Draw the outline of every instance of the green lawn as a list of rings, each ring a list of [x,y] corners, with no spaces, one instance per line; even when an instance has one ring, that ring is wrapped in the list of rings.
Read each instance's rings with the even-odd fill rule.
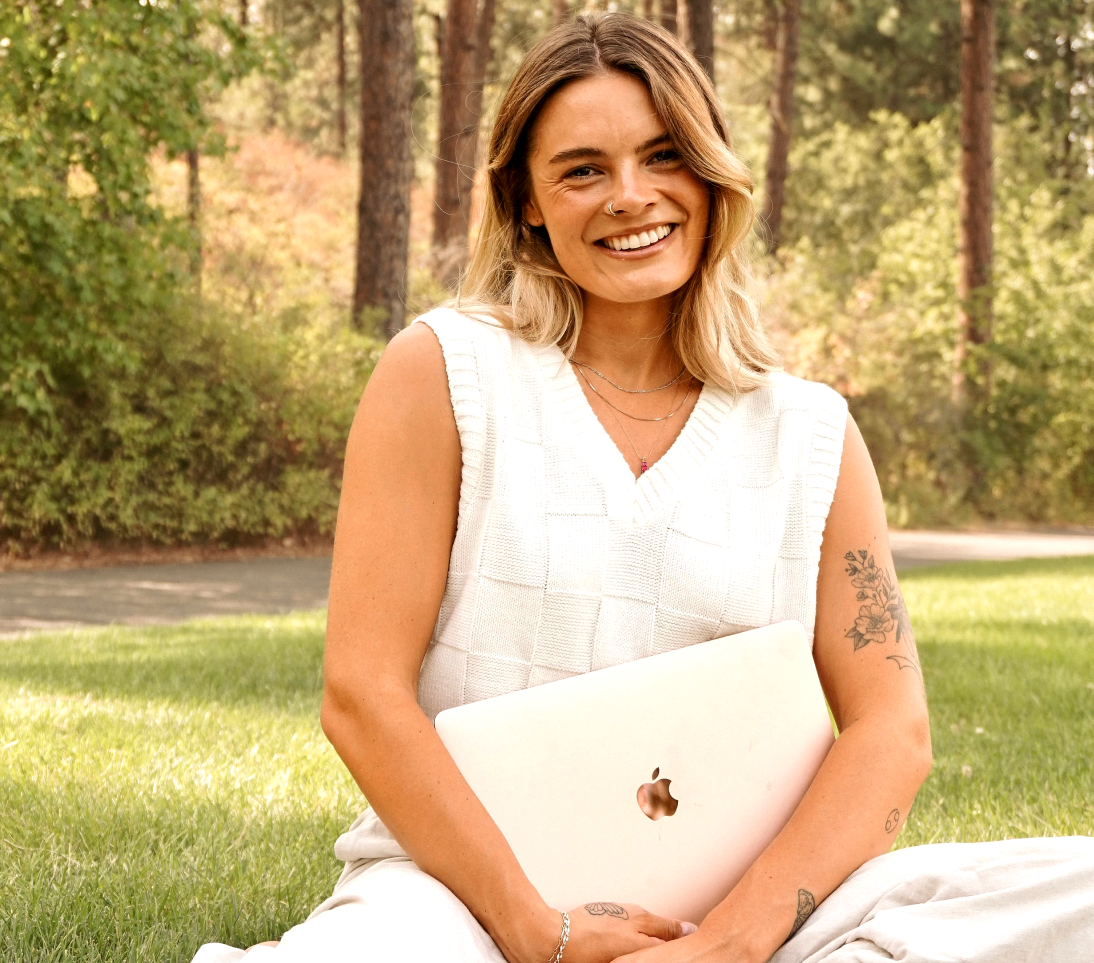
[[[175,627],[62,632],[0,641],[0,954],[10,961],[188,961],[199,943],[214,938],[240,945],[276,937],[328,893],[340,869],[331,852],[334,839],[355,815],[362,800],[317,726],[323,614],[249,618],[197,622]],[[917,631],[933,716],[935,767],[899,843],[1094,832],[1094,558],[1056,561],[957,565],[910,572],[901,580]]]

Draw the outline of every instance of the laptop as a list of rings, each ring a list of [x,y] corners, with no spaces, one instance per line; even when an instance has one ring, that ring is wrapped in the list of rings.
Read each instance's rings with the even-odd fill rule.
[[[465,778],[503,833],[528,877],[549,905],[566,910],[591,902],[637,903],[653,913],[698,923],[722,900],[791,817],[835,739],[831,722],[802,625],[784,622],[442,711],[436,718],[437,731]]]

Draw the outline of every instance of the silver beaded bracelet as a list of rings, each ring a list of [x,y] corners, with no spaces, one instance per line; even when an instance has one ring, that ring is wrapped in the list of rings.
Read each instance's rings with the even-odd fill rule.
[[[547,963],[561,963],[563,953],[568,941],[570,930],[570,919],[567,911],[561,911],[562,919],[562,928],[559,941],[552,957]]]

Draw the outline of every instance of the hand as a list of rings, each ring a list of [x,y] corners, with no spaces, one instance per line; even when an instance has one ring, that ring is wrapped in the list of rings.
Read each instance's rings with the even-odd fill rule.
[[[684,938],[662,943],[617,957],[612,963],[727,963],[726,948],[713,939],[701,929],[689,931]]]
[[[569,911],[571,926],[569,940],[563,954],[563,963],[607,963],[624,955],[663,945],[695,930],[694,924],[656,916],[633,904],[603,903],[590,903]]]

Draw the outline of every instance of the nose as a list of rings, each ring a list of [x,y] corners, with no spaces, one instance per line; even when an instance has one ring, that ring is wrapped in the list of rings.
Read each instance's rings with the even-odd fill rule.
[[[657,202],[655,192],[650,179],[636,159],[630,159],[618,167],[612,183],[614,207],[618,212],[636,216]]]

